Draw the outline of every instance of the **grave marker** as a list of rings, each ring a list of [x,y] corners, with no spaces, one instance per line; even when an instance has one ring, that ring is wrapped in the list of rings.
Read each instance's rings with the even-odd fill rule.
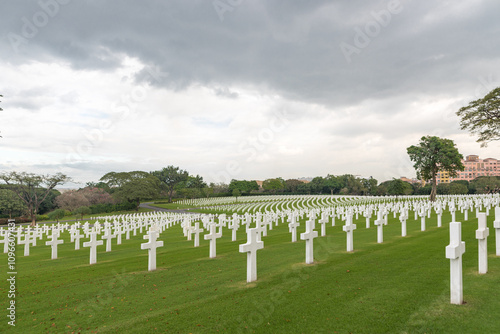
[[[297,227],[301,225],[297,222],[298,217],[294,214],[293,213],[289,216],[288,220],[290,223],[288,224],[289,228],[289,231],[292,235],[292,242],[296,242],[297,240]]]
[[[209,257],[211,258],[215,258],[216,256],[216,240],[222,236],[222,234],[220,233],[216,233],[216,227],[217,227],[215,223],[211,223],[209,227],[210,233],[203,236],[205,240],[210,240],[210,243],[209,248],[210,246]]]
[[[90,247],[90,265],[94,264],[96,263],[97,255],[97,246],[103,245],[103,241],[101,240],[97,240],[97,233],[94,229],[94,231],[89,231],[90,241],[86,242],[83,243],[83,247]]]
[[[318,236],[318,232],[314,230],[313,223],[314,221],[314,217],[313,220],[307,220],[306,223],[306,229],[305,233],[301,233],[300,235],[300,239],[306,241],[306,264],[311,264],[314,262],[313,245],[313,240]]]
[[[353,232],[356,228],[356,224],[353,224],[352,221],[352,217],[348,216],[346,223],[347,224],[343,226],[343,229],[346,233],[346,237],[347,239],[346,244],[346,248],[347,252],[352,252],[353,250]]]
[[[462,256],[465,252],[465,242],[461,241],[461,222],[450,222],[450,244],[445,248],[446,252],[446,258],[450,259],[450,299],[452,304],[463,304],[463,287],[462,264]]]
[[[58,229],[53,229],[52,232],[51,236],[51,240],[46,242],[46,245],[50,245],[51,247],[51,259],[57,259],[57,253],[58,245],[64,243],[64,240],[60,239],[61,240],[58,240],[59,234],[60,233]]]
[[[156,270],[156,249],[163,246],[163,241],[157,241],[158,236],[159,238],[159,233],[158,229],[152,226],[149,231],[148,234],[143,236],[144,239],[150,240],[146,243],[141,244],[141,249],[148,249],[148,271],[152,271]]]
[[[488,265],[487,242],[487,238],[489,234],[489,230],[487,226],[487,220],[486,213],[478,213],[478,228],[476,231],[476,239],[478,239],[478,246],[479,274],[483,274],[487,273],[488,269]]]
[[[265,246],[263,242],[258,240],[259,231],[254,228],[248,230],[247,235],[247,243],[239,245],[239,252],[243,253],[246,252],[247,254],[247,282],[251,282],[257,280],[257,262],[256,258],[257,250],[261,249]]]
[[[199,227],[199,222],[196,222],[194,225],[193,233],[195,234],[194,241],[194,247],[199,247],[199,234],[203,232],[204,230],[204,229]]]
[[[110,252],[112,249],[112,239],[116,236],[111,232],[111,228],[105,228],[104,230],[104,234],[102,237],[103,240],[106,240],[106,252]]]
[[[496,256],[500,256],[500,207],[497,206],[495,209],[495,219],[494,223],[496,243]]]

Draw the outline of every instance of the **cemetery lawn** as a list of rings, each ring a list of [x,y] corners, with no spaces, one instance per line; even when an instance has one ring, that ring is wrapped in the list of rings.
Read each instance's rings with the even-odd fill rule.
[[[478,219],[472,218],[462,224],[462,237],[466,244],[463,265],[464,305],[450,305],[449,260],[445,258],[445,248],[449,242],[449,214],[443,214],[443,227],[437,229],[435,216],[427,221],[427,231],[420,232],[420,218],[417,222],[410,211],[407,237],[400,237],[400,223],[390,215],[388,226],[384,226],[384,244],[377,244],[377,231],[372,219],[371,229],[366,229],[364,217],[356,220],[357,228],[354,232],[354,253],[346,253],[346,236],[338,219],[335,228],[328,224],[326,237],[319,237],[314,240],[315,265],[305,265],[305,241],[292,242],[286,223],[273,228],[263,240],[265,248],[257,252],[258,281],[246,284],[246,254],[238,253],[238,245],[247,241],[244,229],[238,230],[238,242],[231,242],[231,232],[225,228],[222,238],[217,240],[217,258],[209,259],[208,242],[200,236],[200,248],[193,248],[193,241],[186,241],[178,224],[162,233],[159,239],[164,241],[164,247],[157,249],[157,271],[147,272],[148,254],[139,244],[146,242],[139,233],[117,246],[114,238],[111,253],[104,252],[105,246],[98,246],[97,264],[89,265],[89,249],[82,247],[76,252],[67,232],[62,233],[65,243],[59,246],[58,259],[50,260],[51,249],[41,239],[30,250],[30,256],[23,257],[23,246],[17,245],[16,327],[8,327],[5,315],[0,326],[0,332],[27,333],[153,333],[158,332],[181,333],[417,333],[498,333],[500,329],[500,300],[498,290],[500,286],[500,257],[495,257],[493,217],[489,217],[489,271],[485,276],[477,273],[477,242],[475,234]],[[8,306],[6,279],[1,286],[1,307],[5,313]],[[7,255],[2,254],[1,259],[5,278]],[[305,225],[302,219],[299,232],[304,232]],[[457,221],[464,217],[458,212]]]

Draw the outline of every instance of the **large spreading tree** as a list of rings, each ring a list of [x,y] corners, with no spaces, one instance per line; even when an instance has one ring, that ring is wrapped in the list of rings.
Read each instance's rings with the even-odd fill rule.
[[[113,190],[113,194],[118,200],[131,202],[136,204],[136,209],[137,211],[141,200],[150,199],[159,196],[160,188],[160,184],[157,178],[147,172],[141,171],[134,171],[130,172],[110,172],[105,175],[99,180],[106,183]]]
[[[159,179],[162,185],[168,193],[170,203],[172,202],[172,198],[175,188],[179,183],[187,181],[189,176],[188,172],[172,165],[165,167],[161,170],[157,171],[153,171],[152,174]]]
[[[481,143],[482,147],[486,146],[488,142],[500,140],[500,86],[490,92],[482,98],[470,102],[468,106],[463,107],[456,113],[461,119],[460,124],[462,130],[467,130],[474,134],[479,135],[477,142]]]
[[[464,167],[462,163],[463,156],[459,152],[452,140],[433,136],[426,136],[422,137],[418,146],[413,145],[407,148],[407,152],[412,162],[414,162],[414,167],[417,173],[417,177],[426,181],[430,180],[431,182],[432,188],[430,196],[430,201],[435,201],[437,189],[436,180],[437,173],[441,171],[448,172],[450,177],[456,177],[458,171],[463,171]]]
[[[7,189],[0,189],[0,211],[8,214],[11,219],[13,213],[21,214],[26,208],[25,204],[17,195],[14,191]]]
[[[18,197],[24,202],[30,215],[32,221],[31,226],[36,226],[36,215],[41,204],[47,197],[53,188],[70,181],[72,179],[61,173],[57,173],[53,175],[40,175],[32,173],[20,172],[8,172],[0,174],[0,180],[2,180],[8,185],[10,190],[14,191]]]

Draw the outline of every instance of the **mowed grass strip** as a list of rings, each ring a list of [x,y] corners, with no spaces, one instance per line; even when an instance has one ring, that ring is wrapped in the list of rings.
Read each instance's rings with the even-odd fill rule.
[[[292,242],[287,223],[276,226],[263,239],[266,248],[258,251],[258,281],[246,284],[246,254],[238,253],[238,245],[247,241],[244,228],[239,229],[237,242],[231,242],[231,230],[224,229],[223,237],[217,240],[217,258],[209,259],[208,243],[200,235],[200,247],[196,248],[183,237],[181,227],[176,225],[163,232],[159,240],[164,240],[164,247],[157,249],[157,271],[147,272],[147,250],[140,250],[140,244],[146,242],[139,233],[128,240],[123,235],[121,246],[113,239],[112,251],[106,254],[104,246],[98,247],[97,264],[89,265],[89,249],[82,247],[76,252],[67,232],[61,234],[65,241],[59,248],[57,260],[50,260],[51,248],[41,239],[30,251],[30,256],[23,257],[23,245],[18,245],[17,262],[16,331],[23,333],[59,333],[84,332],[147,333],[151,332],[196,333],[231,332],[269,333],[491,333],[500,331],[500,322],[495,315],[500,308],[500,299],[495,291],[500,283],[500,258],[496,257],[492,225],[493,217],[489,217],[489,272],[485,275],[477,275],[477,242],[475,234],[478,219],[472,218],[462,224],[462,235],[467,247],[464,257],[464,297],[466,304],[458,306],[449,304],[449,261],[445,257],[445,247],[449,244],[448,215],[443,215],[443,227],[437,229],[435,216],[427,220],[427,231],[420,232],[420,217],[416,222],[410,212],[407,237],[401,237],[401,223],[390,215],[388,225],[384,227],[384,243],[378,245],[376,225],[366,230],[364,217],[359,216],[354,234],[354,252],[346,253],[346,234],[342,230],[343,223],[338,218],[335,226],[327,225],[327,236],[314,239],[315,265],[305,265],[305,241]],[[0,304],[5,311],[8,302],[5,283],[1,292],[4,297]],[[303,218],[298,233],[306,230]],[[5,319],[0,329],[10,329]],[[3,254],[0,260],[7,264],[7,255]],[[457,214],[457,221],[464,218]]]

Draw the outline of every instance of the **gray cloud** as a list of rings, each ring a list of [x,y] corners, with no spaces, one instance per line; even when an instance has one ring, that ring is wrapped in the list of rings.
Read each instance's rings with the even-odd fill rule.
[[[307,131],[302,124],[308,124],[318,133],[346,138],[360,138],[370,133],[385,140],[392,137],[419,136],[432,132],[450,135],[460,133],[452,112],[479,92],[485,93],[483,78],[500,83],[499,55],[500,44],[496,43],[500,26],[500,3],[494,0],[429,2],[402,0],[392,14],[389,10],[394,0],[382,1],[244,1],[222,14],[217,12],[212,1],[71,1],[64,5],[54,0],[45,0],[40,2],[4,1],[0,15],[0,37],[4,46],[0,51],[3,65],[12,67],[40,63],[68,64],[74,71],[111,73],[121,68],[125,59],[137,59],[145,68],[129,75],[135,84],[170,92],[185,92],[194,87],[204,87],[222,100],[236,103],[244,98],[239,88],[257,91],[266,96],[280,96],[281,101],[261,112],[269,119],[277,112],[286,111],[288,119],[297,135],[305,136]],[[63,91],[47,91],[41,82],[35,90],[9,86],[7,81],[0,86],[0,93],[11,92],[11,99],[2,99],[2,106],[34,111],[57,102],[70,107],[78,105],[83,95],[71,87]],[[219,105],[210,108],[199,106],[189,121],[200,128],[207,124],[206,133],[224,133],[224,129],[232,124],[228,117],[204,115],[216,112]],[[421,110],[421,116],[415,104],[430,108],[432,99],[450,100],[450,104],[441,106],[446,110]],[[180,108],[162,105],[156,113],[170,114],[169,122],[178,117]],[[231,145],[211,136],[202,142],[210,147]],[[83,107],[77,112],[99,118],[99,110]],[[239,121],[238,126],[256,127]],[[88,121],[87,127],[98,126]],[[82,139],[68,138],[69,142]]]

